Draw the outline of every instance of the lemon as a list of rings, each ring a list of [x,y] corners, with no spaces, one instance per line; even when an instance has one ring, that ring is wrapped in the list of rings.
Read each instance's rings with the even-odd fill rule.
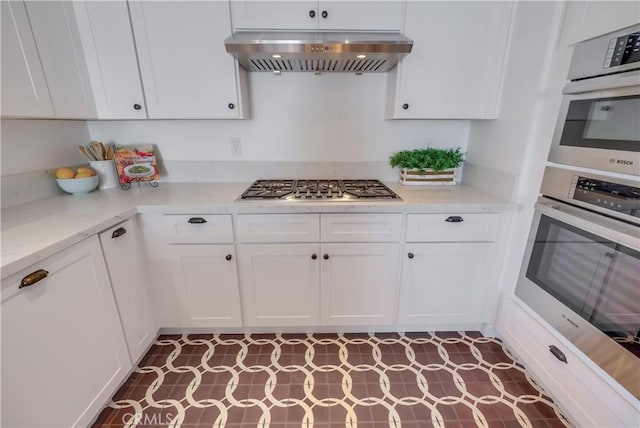
[[[76,179],[81,178],[85,178],[90,177],[95,175],[95,173],[92,174],[88,172],[78,172],[75,176]]]
[[[87,175],[83,175],[84,177],[88,176],[92,176],[96,175],[96,172],[90,168],[84,167],[78,167],[77,170],[76,178],[81,178],[77,176],[80,174],[89,174]]]
[[[67,167],[63,167],[56,170],[56,178],[61,179],[67,179],[74,178],[74,173],[72,169]]]

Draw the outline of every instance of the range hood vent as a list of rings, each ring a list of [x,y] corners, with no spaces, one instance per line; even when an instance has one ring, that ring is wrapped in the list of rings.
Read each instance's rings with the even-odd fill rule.
[[[411,51],[413,41],[398,33],[377,33],[359,32],[355,33],[335,32],[262,32],[244,31],[235,33],[224,41],[227,52],[235,56],[243,67],[250,71],[261,72],[347,72],[360,73],[385,72],[394,67],[401,58]]]

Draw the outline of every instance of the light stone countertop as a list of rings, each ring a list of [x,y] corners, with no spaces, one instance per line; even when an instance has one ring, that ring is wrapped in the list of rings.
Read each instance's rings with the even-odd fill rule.
[[[206,214],[227,213],[377,212],[424,213],[449,212],[496,212],[514,210],[515,204],[463,184],[431,188],[403,186],[398,183],[385,183],[401,197],[402,201],[331,202],[235,201],[251,183],[247,182],[229,183],[161,183],[156,189],[146,185],[139,187],[134,185],[128,192],[119,188],[95,191],[86,195],[63,195],[37,201],[2,210],[1,262],[2,278],[9,276],[59,251],[132,217],[137,213]]]

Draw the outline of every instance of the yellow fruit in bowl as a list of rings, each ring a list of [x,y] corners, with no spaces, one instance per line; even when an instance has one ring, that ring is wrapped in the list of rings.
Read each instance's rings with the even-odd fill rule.
[[[56,178],[61,179],[69,179],[74,178],[75,175],[73,170],[72,169],[67,167],[63,167],[56,170]]]
[[[77,168],[77,173],[75,177],[75,178],[79,178],[96,175],[96,173],[93,169],[85,167],[81,167]],[[83,174],[82,177],[79,177],[80,174]],[[84,175],[87,174],[89,175]]]
[[[79,178],[83,178],[90,177],[95,175],[95,173],[92,173],[84,171],[82,172],[78,172],[75,176],[74,178],[78,179]]]

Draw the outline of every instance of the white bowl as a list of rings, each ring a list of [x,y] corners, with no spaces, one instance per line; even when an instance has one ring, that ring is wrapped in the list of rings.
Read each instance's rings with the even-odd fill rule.
[[[99,177],[97,176],[93,176],[82,178],[56,179],[56,180],[60,188],[64,191],[68,193],[75,194],[85,194],[94,190],[97,186],[99,181]]]

